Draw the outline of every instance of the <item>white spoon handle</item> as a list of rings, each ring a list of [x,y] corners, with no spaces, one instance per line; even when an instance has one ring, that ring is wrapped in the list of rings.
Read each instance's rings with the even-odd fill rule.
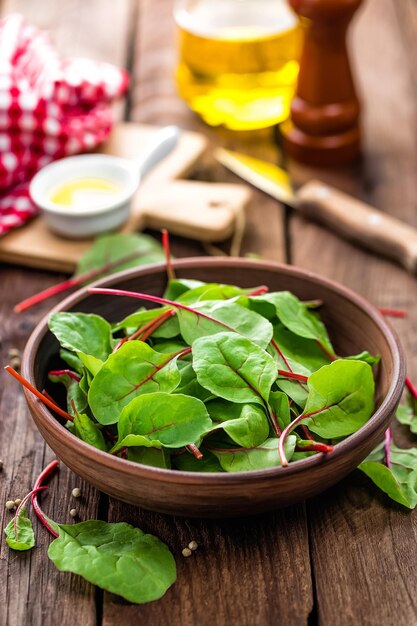
[[[179,128],[175,126],[167,126],[158,131],[155,136],[147,147],[144,156],[136,163],[140,179],[142,179],[162,160],[173,150],[177,143],[181,133]]]

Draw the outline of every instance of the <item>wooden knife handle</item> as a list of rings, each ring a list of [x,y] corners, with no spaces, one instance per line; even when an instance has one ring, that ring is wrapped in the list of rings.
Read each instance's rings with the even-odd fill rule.
[[[328,226],[336,232],[347,238],[360,243],[372,250],[397,261],[410,271],[415,272],[417,268],[417,229],[410,226],[346,194],[319,181],[313,180],[298,190],[297,197],[300,211],[307,216]]]

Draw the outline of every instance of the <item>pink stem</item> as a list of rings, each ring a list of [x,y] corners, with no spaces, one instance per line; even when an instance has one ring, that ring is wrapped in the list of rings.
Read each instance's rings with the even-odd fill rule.
[[[316,340],[317,345],[319,346],[322,351],[327,357],[331,362],[335,361],[337,357],[328,350],[323,344],[320,340]]]
[[[59,466],[59,462],[56,460],[54,460],[44,469],[38,477],[35,483],[34,488],[32,492],[31,498],[31,502],[34,510],[37,516],[46,529],[55,537],[57,537],[60,535],[50,526],[49,522],[38,503],[37,498],[38,490],[42,485],[42,484],[55,470]]]
[[[245,294],[249,297],[251,297],[261,295],[268,292],[269,290],[269,288],[267,286],[263,285],[257,288],[247,294]]]
[[[81,378],[76,374],[70,370],[68,369],[62,369],[60,370],[53,370],[48,373],[48,376],[56,376],[58,377],[63,375],[67,375],[74,380],[78,382],[80,382]]]
[[[315,415],[320,413],[325,410],[329,409],[333,405],[329,405],[315,411],[306,414],[302,414],[293,420],[284,430],[279,440],[278,445],[278,450],[282,466],[287,468],[288,462],[285,452],[284,447],[285,442],[290,433],[304,420]]]
[[[26,388],[32,393],[44,404],[53,410],[57,413],[62,417],[70,421],[73,421],[73,417],[68,413],[62,409],[47,397],[45,396],[34,387],[23,377],[10,366],[6,366],[5,370],[17,380]]]
[[[167,274],[169,280],[175,280],[175,274],[172,265],[170,247],[169,233],[168,233],[167,229],[162,229],[162,245],[165,253],[166,263]]]
[[[26,495],[21,502],[17,508],[15,514],[13,521],[14,532],[16,540],[18,540],[18,532],[17,523],[18,517],[22,509],[26,502],[32,495],[32,494],[37,493],[42,490],[47,489],[47,486],[42,486],[35,489],[33,490]]]
[[[414,398],[417,399],[417,389],[411,381],[409,377],[407,376],[405,380],[405,383],[409,391]]]
[[[145,324],[137,330],[130,336],[122,339],[118,342],[113,350],[113,353],[117,351],[122,345],[128,341],[132,341],[140,337],[141,341],[146,341],[141,335],[145,334],[151,327],[152,329],[151,334],[163,323],[168,319],[174,315],[175,315],[175,311],[172,309],[167,310],[152,320]],[[150,337],[148,334],[146,338]]]
[[[136,252],[120,258],[117,260],[109,262],[98,268],[72,278],[66,280],[58,284],[52,286],[30,297],[15,305],[14,311],[19,313],[29,308],[58,294],[80,285],[99,276],[108,272],[116,267],[132,260],[140,255],[140,253]]]
[[[379,308],[380,313],[385,316],[395,317],[398,318],[404,318],[408,315],[406,311],[402,309],[383,308]]]
[[[316,452],[329,453],[333,451],[334,447],[330,445],[320,442],[315,442],[312,440],[307,442],[303,442],[299,441],[296,446],[296,450],[306,452],[311,451]]]
[[[391,451],[390,449],[392,441],[392,432],[390,427],[386,429],[385,436],[384,446],[385,452],[385,462],[386,465],[390,470],[391,466]]]
[[[232,327],[206,314],[178,302],[176,302],[163,298],[147,294],[122,290],[106,288],[89,288],[87,292],[105,295],[110,295],[131,297],[146,300],[164,305],[167,305],[190,312],[198,316],[213,322],[224,327],[233,332],[237,332]]]
[[[194,455],[194,456],[197,460],[201,460],[203,458],[203,454],[201,452],[195,444],[190,444],[186,446],[186,448],[190,453]]]
[[[300,374],[295,373],[292,371],[286,371],[278,369],[278,375],[284,377],[296,380],[303,382],[307,382],[309,378],[305,376]]]

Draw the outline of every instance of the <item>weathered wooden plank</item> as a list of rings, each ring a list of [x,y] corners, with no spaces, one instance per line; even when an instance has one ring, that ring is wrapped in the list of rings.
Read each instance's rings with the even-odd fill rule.
[[[307,504],[318,610],[318,623],[324,625],[391,624],[408,625],[416,622],[417,613],[414,592],[417,576],[415,540],[415,516],[392,504],[358,473]],[[327,175],[320,173],[321,177],[369,201],[379,208],[417,225],[415,214],[417,150],[415,141],[417,103],[411,80],[412,60],[416,56],[415,41],[406,49],[403,40],[406,25],[397,23],[393,0],[368,0],[355,25],[352,40],[355,65],[364,104],[365,156],[363,172],[356,171]],[[406,308],[411,319],[395,322],[408,354],[409,372],[417,373],[417,362],[415,350],[416,334],[412,322],[417,304],[416,280],[397,266],[358,249],[319,227],[294,216],[291,222],[291,234],[293,259],[295,263],[338,280],[360,292],[379,306]],[[303,179],[312,172],[302,171]],[[411,2],[406,6],[411,11]]]
[[[7,626],[20,626],[24,624],[50,626],[80,623],[91,626],[97,623],[96,589],[79,577],[58,572],[46,556],[49,539],[46,531],[35,522],[37,546],[30,554],[10,552],[1,534],[0,581],[0,624]],[[67,55],[83,55],[123,65],[127,56],[129,20],[132,3],[128,1],[120,3],[94,1],[86,3],[79,0],[56,3],[51,0],[39,0],[35,3],[18,0],[6,0],[2,5],[2,14],[21,12],[32,22],[50,31],[59,51]],[[23,395],[17,384],[11,380],[5,372],[0,373],[0,457],[5,465],[0,477],[0,500],[3,504],[6,499],[20,497],[29,491],[37,475],[53,456],[37,432],[30,418]],[[60,280],[58,275],[0,266],[0,279],[1,363],[6,364],[8,360],[8,350],[12,347],[22,350],[35,323],[51,308],[49,303],[18,317],[12,313],[14,303]],[[77,503],[81,519],[95,518],[98,514],[99,494],[63,467],[52,481],[47,494],[43,497],[44,507],[50,516],[58,521],[70,521],[69,511],[74,505],[74,500],[69,497],[73,486],[81,486],[83,496]],[[0,510],[1,529],[10,516],[2,506]]]

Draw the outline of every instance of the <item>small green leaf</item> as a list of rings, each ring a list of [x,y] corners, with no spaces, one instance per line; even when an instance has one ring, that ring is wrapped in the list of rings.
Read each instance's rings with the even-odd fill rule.
[[[198,302],[214,300],[226,300],[246,293],[247,290],[231,285],[220,284],[216,283],[207,283],[209,284],[204,284],[189,290],[180,295],[177,299],[178,302],[188,305],[192,305]]]
[[[354,355],[353,355],[342,357],[346,360],[357,360],[362,361],[369,364],[370,366],[374,366],[380,362],[381,358],[379,355],[375,356],[371,355],[368,351],[362,351],[361,353]]]
[[[16,525],[17,523],[17,538],[14,529],[14,518],[8,523],[4,530],[6,537],[6,542],[11,549],[19,551],[25,551],[35,547],[35,539],[32,524],[27,514],[25,507],[23,506],[18,515]]]
[[[192,454],[185,452],[182,454],[175,457],[174,460],[175,469],[182,471],[199,472],[205,472],[209,473],[216,472],[224,472],[217,458],[212,453],[204,449],[200,449],[203,454],[203,459],[196,459]]]
[[[390,458],[391,466],[389,469],[385,464],[385,449],[384,444],[380,444],[367,458],[367,459],[357,467],[368,476],[373,482],[393,500],[413,510],[417,503],[417,449],[401,449],[392,444],[390,447]]]
[[[236,443],[241,446],[247,448],[255,447],[261,444],[268,438],[269,432],[269,424],[264,411],[259,405],[249,404],[237,404],[220,399],[216,399],[207,403],[206,407],[213,422],[220,422],[211,429],[211,432],[221,429]]]
[[[177,354],[164,354],[155,351],[142,341],[128,341],[109,357],[92,382],[88,394],[88,398],[91,409],[98,422],[102,424],[111,424],[117,422],[123,408],[139,395],[158,391],[171,392],[177,387],[180,381],[180,375],[177,365]]]
[[[177,300],[181,295],[190,290],[201,286],[205,286],[207,284],[199,280],[189,279],[174,279],[169,281],[167,288],[163,295],[164,298],[172,300]]]
[[[74,431],[76,436],[93,447],[103,451],[107,451],[107,446],[103,434],[97,425],[85,414],[77,414],[74,418]]]
[[[51,543],[48,552],[49,557],[60,571],[69,571],[82,576],[90,582],[112,593],[118,594],[133,603],[146,603],[161,598],[176,579],[176,567],[174,558],[167,546],[154,536],[144,532],[126,523],[110,523],[92,520],[71,525],[59,525],[59,537]]]
[[[285,393],[279,391],[271,392],[269,399],[269,405],[276,417],[281,431],[283,431],[287,425],[291,422],[290,414],[290,409],[288,397]]]
[[[179,394],[172,395],[160,392],[139,396],[129,403],[123,410],[120,416],[118,427],[119,439],[112,451],[119,450],[124,447],[134,446],[179,448],[189,444],[198,442],[204,433],[213,426],[204,403],[195,398]]]
[[[228,472],[248,471],[280,466],[280,460],[278,452],[278,439],[274,438],[270,438],[263,442],[261,446],[250,448],[224,448],[222,449],[210,447],[210,451],[217,457],[223,469]],[[285,442],[284,448],[288,459],[290,459],[295,449],[296,439],[295,435],[290,435]]]
[[[235,403],[254,403],[263,404],[268,399],[271,387],[277,375],[276,366],[271,356],[248,339],[235,333],[227,332],[200,338],[193,343],[193,368],[196,373],[198,382],[215,395]]]
[[[349,435],[357,430],[366,423],[372,414],[374,405],[374,381],[371,368],[368,364],[360,361],[336,360],[329,365],[325,366],[310,376],[307,383],[309,392],[304,414],[315,414],[304,421],[311,431],[324,438],[331,438]]]
[[[153,238],[148,235],[140,234],[109,234],[98,237],[90,248],[84,254],[79,261],[77,267],[76,276],[84,274],[93,270],[105,268],[106,265],[111,264],[120,259],[121,263],[118,265],[113,265],[112,269],[100,276],[103,276],[141,265],[164,261],[165,256],[161,245]],[[127,261],[123,261],[126,257],[132,255],[131,259]]]
[[[171,463],[170,456],[167,450],[155,448],[139,447],[129,447],[127,452],[129,461],[139,463],[145,465],[167,469],[171,469]]]
[[[91,314],[64,312],[58,312],[51,315],[49,319],[49,327],[52,333],[56,336],[62,347],[77,353],[79,352],[92,356],[104,362],[112,350],[111,337],[111,328],[109,323],[100,316]]]
[[[51,382],[62,383],[67,390],[67,411],[70,415],[74,415],[77,413],[83,413],[86,409],[88,405],[87,396],[81,387],[79,382],[67,374],[65,373],[58,375],[50,375],[48,376]]]
[[[396,413],[396,417],[399,422],[404,425],[409,426],[411,433],[417,434],[417,415],[415,415],[412,405],[404,405],[402,404],[398,406]]]

